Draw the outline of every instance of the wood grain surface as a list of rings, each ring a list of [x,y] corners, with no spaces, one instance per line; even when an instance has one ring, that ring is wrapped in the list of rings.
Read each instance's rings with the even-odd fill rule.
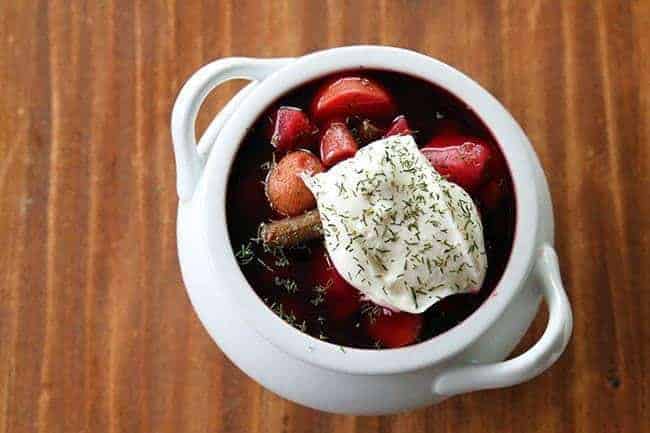
[[[0,0],[0,347],[0,432],[408,432],[647,432],[650,418],[650,176],[650,1],[309,1],[22,1]],[[548,372],[525,385],[453,398],[435,407],[388,417],[331,416],[284,401],[251,381],[224,357],[197,320],[183,288],[176,256],[175,229],[175,176],[169,129],[170,107],[183,81],[199,66],[221,56],[293,56],[323,48],[356,43],[373,43],[407,47],[437,57],[468,73],[500,99],[529,134],[546,171],[554,200],[561,267],[575,314],[575,333],[565,354]],[[217,90],[200,116],[200,130],[241,84],[235,82]],[[533,343],[546,323],[542,312],[521,348]]]

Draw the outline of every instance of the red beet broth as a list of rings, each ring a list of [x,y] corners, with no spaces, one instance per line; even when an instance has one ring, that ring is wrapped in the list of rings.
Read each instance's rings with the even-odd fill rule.
[[[232,167],[229,180],[227,198],[227,217],[230,240],[246,279],[261,299],[277,314],[299,330],[337,345],[361,348],[383,348],[367,332],[363,324],[365,315],[376,313],[369,302],[363,302],[359,310],[344,320],[335,320],[330,317],[322,291],[323,283],[314,270],[326,265],[327,259],[322,240],[312,241],[299,248],[271,251],[258,240],[258,229],[261,223],[283,218],[271,209],[264,191],[264,182],[272,162],[281,158],[284,152],[274,148],[270,142],[274,119],[272,112],[280,106],[298,107],[309,113],[314,96],[320,87],[333,77],[326,77],[302,86],[283,96],[258,118],[243,140]],[[346,72],[335,76],[360,75],[381,83],[394,98],[398,115],[404,115],[420,148],[430,143],[445,145],[448,136],[474,137],[489,145],[492,157],[490,170],[497,174],[471,195],[481,212],[488,263],[486,278],[479,292],[449,296],[435,304],[422,315],[424,320],[417,342],[427,340],[450,329],[471,315],[493,291],[504,271],[511,251],[515,227],[515,199],[510,174],[494,138],[476,114],[457,98],[439,87],[423,80],[396,72],[363,70]],[[319,156],[319,140],[326,126],[318,125],[321,130],[305,148]],[[391,128],[391,121],[373,120],[374,124],[386,132]]]

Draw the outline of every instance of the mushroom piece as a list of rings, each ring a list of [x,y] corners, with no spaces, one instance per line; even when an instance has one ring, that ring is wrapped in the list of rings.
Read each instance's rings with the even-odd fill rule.
[[[282,219],[262,224],[260,230],[260,237],[265,244],[276,247],[291,247],[299,245],[311,240],[323,237],[323,229],[318,210],[311,210],[301,215]]]

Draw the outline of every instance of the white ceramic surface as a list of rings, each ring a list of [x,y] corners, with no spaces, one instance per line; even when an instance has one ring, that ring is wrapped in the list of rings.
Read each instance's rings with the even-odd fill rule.
[[[179,201],[177,228],[179,255],[183,277],[190,299],[202,323],[223,352],[252,378],[283,397],[311,407],[333,412],[363,414],[389,413],[432,404],[454,394],[513,385],[530,379],[552,366],[567,345],[572,329],[571,309],[562,285],[553,244],[553,218],[550,196],[543,171],[526,135],[504,107],[482,87],[454,68],[429,57],[408,50],[377,46],[353,46],[322,51],[294,59],[262,59],[232,58],[215,61],[198,70],[183,87],[173,108],[171,128],[176,158]],[[512,254],[506,270],[494,292],[476,312],[458,326],[430,340],[409,347],[387,350],[344,349],[296,331],[267,308],[247,283],[236,262],[227,233],[225,207],[227,179],[237,149],[247,131],[264,109],[280,96],[303,83],[337,71],[359,68],[393,70],[419,77],[443,87],[464,101],[479,115],[500,144],[512,173],[517,201],[517,224]],[[209,126],[197,148],[194,134],[195,117],[205,97],[216,85],[236,77],[253,81],[230,101]],[[514,359],[503,361],[525,333],[537,311],[541,297],[549,306],[549,322],[543,335],[534,346]]]

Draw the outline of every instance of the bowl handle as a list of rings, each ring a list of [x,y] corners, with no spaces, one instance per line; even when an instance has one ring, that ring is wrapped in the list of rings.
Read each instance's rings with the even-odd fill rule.
[[[202,67],[189,78],[180,91],[173,107],[171,119],[171,130],[175,156],[177,175],[177,190],[179,198],[182,202],[190,201],[204,166],[206,154],[223,126],[238,106],[254,87],[256,82],[264,79],[293,60],[292,58],[258,59],[250,58],[232,57],[214,61]],[[195,133],[195,124],[198,112],[207,95],[218,85],[233,79],[246,79],[254,82],[243,89],[224,107],[208,128],[197,149]]]
[[[432,390],[436,395],[447,396],[485,389],[501,388],[521,383],[536,377],[551,366],[563,352],[569,340],[572,330],[572,314],[569,302],[561,281],[557,256],[554,250],[549,244],[542,246],[534,271],[537,280],[542,288],[543,295],[548,306],[549,314],[548,324],[540,340],[526,352],[510,360],[495,363],[479,365],[469,365],[452,367],[439,373],[433,381]]]

